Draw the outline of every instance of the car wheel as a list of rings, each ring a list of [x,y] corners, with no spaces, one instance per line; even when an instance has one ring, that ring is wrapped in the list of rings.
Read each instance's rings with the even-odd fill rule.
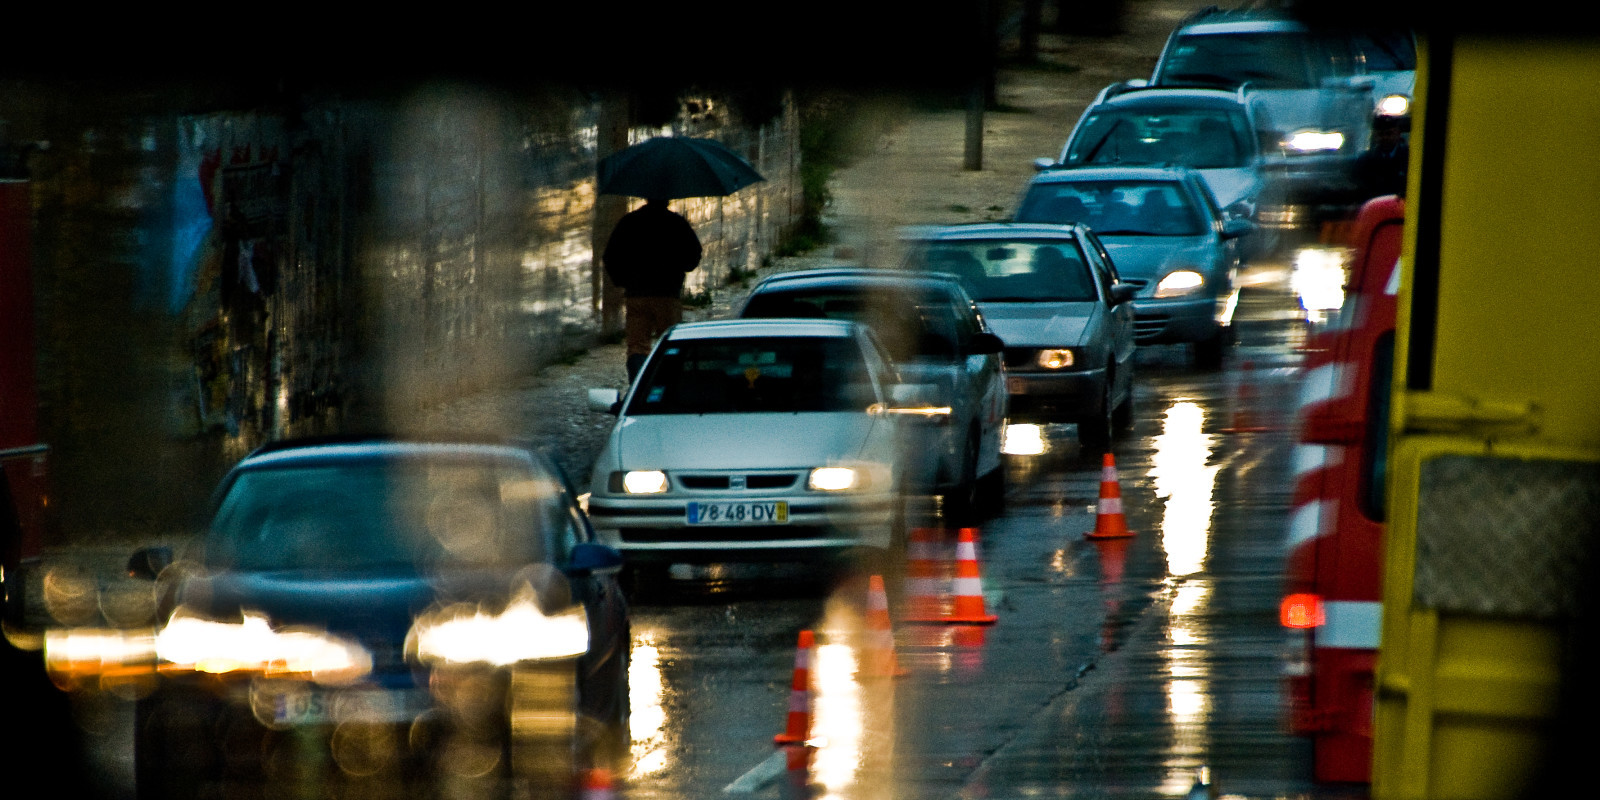
[[[1221,328],[1208,339],[1192,343],[1192,360],[1195,367],[1213,372],[1222,368],[1226,352],[1231,339],[1231,329],[1225,328]]]
[[[986,517],[996,517],[1002,514],[1005,508],[1006,476],[1006,464],[1002,463],[986,475],[979,479],[978,502],[982,515]]]
[[[944,495],[944,504],[946,517],[957,525],[972,521],[976,516],[978,505],[978,481],[977,470],[980,442],[978,431],[974,428],[969,432],[964,450],[961,473],[957,484]]]
[[[657,601],[664,592],[668,583],[670,564],[635,563],[626,565],[621,578],[628,601],[634,603],[647,603]]]
[[[1108,375],[1102,391],[1102,398],[1095,411],[1079,420],[1077,424],[1080,448],[1084,454],[1094,456],[1110,452],[1114,427],[1111,394],[1112,375]]]

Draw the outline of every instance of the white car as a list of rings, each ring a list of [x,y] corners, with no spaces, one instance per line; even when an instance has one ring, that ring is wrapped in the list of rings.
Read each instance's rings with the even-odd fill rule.
[[[599,540],[621,551],[642,584],[659,579],[668,564],[831,559],[871,549],[889,549],[901,516],[899,457],[906,413],[938,413],[938,409],[896,405],[929,387],[897,385],[895,368],[869,329],[859,323],[835,320],[718,320],[681,324],[664,334],[617,410],[618,419],[595,464],[587,506]],[[588,397],[591,410],[609,410],[618,399],[616,390],[593,389]]]

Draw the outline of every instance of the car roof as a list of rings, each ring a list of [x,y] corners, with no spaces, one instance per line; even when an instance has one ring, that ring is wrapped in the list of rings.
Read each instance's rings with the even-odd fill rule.
[[[856,322],[844,320],[774,318],[770,319],[732,319],[682,323],[670,329],[665,337],[674,340],[752,337],[852,337],[859,326]]]
[[[369,435],[286,440],[259,447],[238,464],[242,468],[323,461],[427,456],[529,459],[533,454],[531,449],[520,443],[464,438],[437,439],[403,439],[385,436]]]
[[[934,272],[909,272],[867,268],[818,268],[777,274],[764,279],[752,290],[752,294],[768,289],[804,287],[857,286],[923,288],[946,288],[950,285],[960,286],[960,279],[953,274]]]
[[[1094,107],[1126,107],[1183,105],[1189,107],[1249,108],[1237,91],[1231,90],[1191,87],[1152,86],[1150,87],[1124,89],[1106,97]]]
[[[1055,238],[1075,241],[1082,226],[1074,224],[1022,223],[992,222],[988,223],[970,223],[942,226],[921,226],[903,231],[905,238],[928,241],[937,240],[1009,240],[1021,238]]]
[[[1138,181],[1181,181],[1193,176],[1193,172],[1188,167],[1174,166],[1089,166],[1052,169],[1041,172],[1032,177],[1029,183],[1057,183],[1083,181],[1125,180]]]

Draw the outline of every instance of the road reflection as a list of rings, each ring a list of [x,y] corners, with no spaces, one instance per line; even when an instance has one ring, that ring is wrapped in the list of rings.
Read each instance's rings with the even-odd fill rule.
[[[1169,576],[1180,577],[1193,574],[1201,570],[1207,557],[1214,506],[1213,495],[1219,465],[1210,463],[1215,437],[1202,433],[1206,412],[1198,403],[1185,399],[1176,402],[1163,413],[1162,433],[1152,439],[1155,449],[1149,474],[1153,479],[1155,496],[1165,500],[1161,523],[1161,543],[1166,559]]]
[[[670,765],[666,744],[666,716],[664,708],[664,683],[661,672],[661,656],[656,631],[635,629],[629,668],[629,694],[631,707],[630,728],[633,763],[631,775],[636,778],[660,773]]]

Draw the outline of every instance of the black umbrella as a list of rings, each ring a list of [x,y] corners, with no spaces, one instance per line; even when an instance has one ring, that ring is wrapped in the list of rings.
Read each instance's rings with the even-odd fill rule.
[[[656,137],[630,146],[599,161],[598,166],[598,193],[648,198],[655,197],[665,199],[696,197],[725,196],[753,183],[765,180],[748,162],[720,142],[710,139],[682,137]]]

